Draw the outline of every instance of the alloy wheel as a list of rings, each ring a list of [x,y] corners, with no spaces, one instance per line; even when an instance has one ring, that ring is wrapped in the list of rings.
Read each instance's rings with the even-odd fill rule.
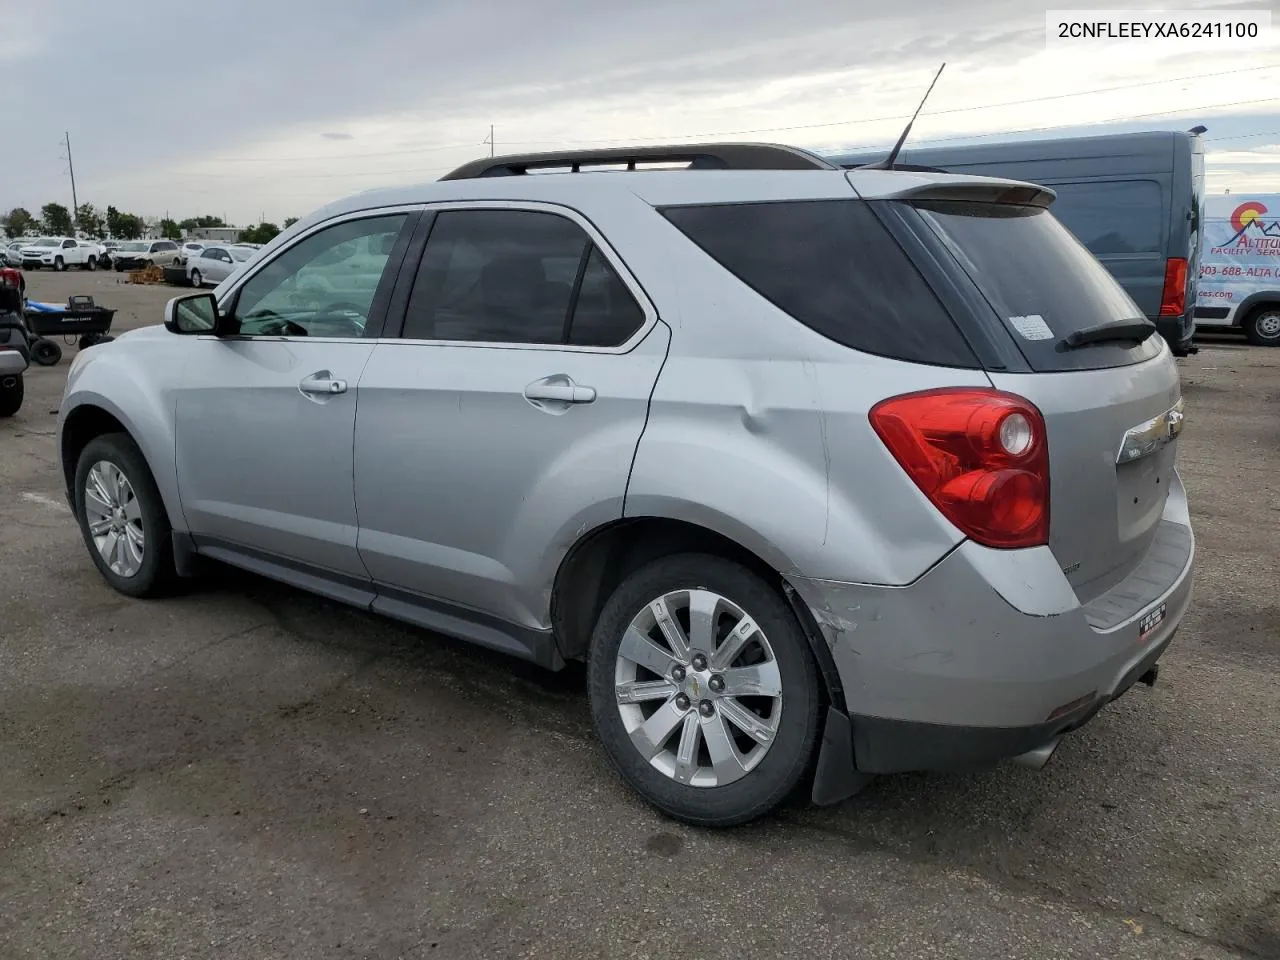
[[[769,639],[739,605],[711,590],[689,589],[669,592],[647,604],[631,621],[619,645],[615,668],[615,694],[621,719],[632,744],[652,766],[676,782],[695,787],[720,787],[740,779],[757,767],[772,746],[783,708],[781,676]]]
[[[140,504],[128,477],[116,464],[102,459],[89,469],[85,483],[84,506],[88,528],[96,548],[109,569],[120,577],[131,578],[140,571],[145,554],[145,541]]]

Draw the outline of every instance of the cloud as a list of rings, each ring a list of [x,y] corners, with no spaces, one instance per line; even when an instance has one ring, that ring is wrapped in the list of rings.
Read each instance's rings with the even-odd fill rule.
[[[312,1],[300,17],[296,3],[224,0],[194,35],[186,17],[126,17],[104,3],[29,5],[7,22],[0,53],[6,66],[6,124],[21,135],[6,140],[0,207],[40,204],[69,192],[57,142],[70,129],[80,198],[150,214],[216,209],[241,222],[297,215],[347,192],[433,177],[485,152],[490,123],[500,151],[691,139],[711,134],[782,140],[810,147],[891,143],[942,59],[949,64],[912,136],[919,140],[1095,122],[1164,111],[1140,125],[1185,124],[1178,108],[1243,101],[1280,92],[1280,69],[1181,83],[1144,84],[1280,61],[1280,45],[1247,59],[1175,56],[1153,45],[1125,58],[1054,53],[1045,49],[1043,11],[1020,0],[921,0],[905,6],[870,0],[724,0],[579,3],[575,0],[462,0]],[[53,36],[61,47],[81,50],[75,71],[49,70],[47,50]],[[1109,87],[1113,92],[998,107],[987,106]],[[1229,146],[1250,151],[1280,141],[1279,134]],[[1213,137],[1228,115],[1204,109]],[[1238,132],[1280,131],[1278,123]],[[84,96],[87,76],[99,95]]]

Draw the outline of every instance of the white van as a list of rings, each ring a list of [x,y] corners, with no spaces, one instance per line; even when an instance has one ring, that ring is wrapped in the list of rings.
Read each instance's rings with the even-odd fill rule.
[[[1280,346],[1280,194],[1235,195],[1206,196],[1204,206],[1205,225],[1194,316],[1196,330],[1207,331],[1236,327],[1242,329],[1252,344]]]

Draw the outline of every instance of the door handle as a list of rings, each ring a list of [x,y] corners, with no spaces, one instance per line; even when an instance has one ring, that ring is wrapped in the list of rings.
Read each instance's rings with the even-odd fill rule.
[[[576,384],[568,375],[560,374],[546,377],[529,384],[524,390],[524,397],[532,402],[537,401],[571,404],[582,404],[594,402],[597,397],[597,391],[593,387]]]
[[[302,380],[299,384],[299,390],[305,395],[333,395],[345,393],[347,389],[347,384],[345,380],[333,378],[331,373],[327,370],[318,372]]]

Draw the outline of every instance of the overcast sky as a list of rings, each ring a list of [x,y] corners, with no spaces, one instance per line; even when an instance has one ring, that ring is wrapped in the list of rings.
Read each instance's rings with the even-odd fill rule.
[[[213,4],[124,4],[82,0],[0,1],[0,78],[5,92],[0,139],[0,209],[71,201],[62,133],[70,131],[79,200],[155,216],[223,215],[240,225],[301,215],[337,197],[364,189],[430,179],[489,150],[483,143],[493,123],[499,152],[719,137],[787,142],[825,151],[891,144],[941,61],[948,66],[912,133],[915,144],[1033,129],[1036,135],[1079,132],[1075,126],[1133,119],[1117,129],[1180,129],[1205,124],[1210,192],[1280,191],[1280,0],[1240,3],[1175,0],[1164,8],[1271,10],[1276,23],[1265,42],[1234,48],[1208,43],[1190,48],[1155,39],[1112,50],[1046,48],[1044,8],[1019,0],[771,0],[361,0],[220,0]],[[1131,0],[1124,9],[1159,6]]]

